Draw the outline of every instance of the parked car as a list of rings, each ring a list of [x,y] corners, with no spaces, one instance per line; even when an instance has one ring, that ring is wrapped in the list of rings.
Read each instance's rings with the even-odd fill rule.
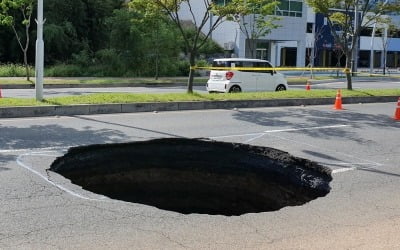
[[[258,59],[236,58],[225,58],[221,59],[215,59],[213,62],[213,68],[210,72],[209,80],[207,82],[207,91],[211,93],[214,92],[242,92],[265,91],[283,91],[288,89],[287,81],[283,74],[276,72],[268,61]],[[221,67],[221,69],[216,69],[215,67]]]

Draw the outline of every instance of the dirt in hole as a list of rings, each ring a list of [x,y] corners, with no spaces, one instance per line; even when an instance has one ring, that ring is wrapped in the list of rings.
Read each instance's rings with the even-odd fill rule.
[[[166,210],[187,214],[195,213],[228,216],[271,211],[275,211],[287,206],[301,205],[329,193],[330,189],[329,183],[332,179],[330,169],[309,160],[292,156],[286,152],[271,148],[198,139],[165,138],[153,140],[125,143],[83,146],[71,148],[65,155],[56,159],[51,166],[50,170],[59,173],[84,189],[115,199],[154,206]]]

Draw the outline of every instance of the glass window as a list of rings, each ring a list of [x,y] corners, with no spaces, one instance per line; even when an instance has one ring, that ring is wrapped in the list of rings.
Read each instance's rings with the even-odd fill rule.
[[[313,23],[307,23],[306,30],[307,33],[313,33]]]
[[[223,6],[232,1],[230,0],[214,0],[213,2],[218,5]]]
[[[291,1],[290,4],[290,11],[302,12],[302,2]]]
[[[280,2],[279,7],[280,10],[289,10],[289,2],[288,0],[284,0]]]
[[[276,8],[276,10],[275,14],[281,16],[287,16],[302,17],[303,3],[303,1],[299,0],[282,0],[278,5]]]
[[[372,30],[374,30],[370,27],[366,27],[362,28],[362,29],[360,33],[360,36],[371,36],[372,34]]]

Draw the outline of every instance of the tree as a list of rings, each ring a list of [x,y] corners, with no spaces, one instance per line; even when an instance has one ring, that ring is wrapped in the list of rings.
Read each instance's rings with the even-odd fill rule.
[[[214,30],[222,23],[226,20],[233,20],[234,15],[242,12],[243,3],[237,4],[242,1],[229,1],[225,4],[219,4],[215,1],[209,0],[205,0],[201,1],[197,0],[155,0],[151,1],[145,0],[131,0],[130,5],[131,8],[145,13],[145,15],[166,15],[171,19],[178,29],[183,40],[190,67],[187,89],[188,94],[193,92],[194,67],[199,50],[203,47]],[[181,18],[181,8],[186,8],[190,14],[195,30],[195,37],[187,35],[191,33],[186,32],[187,23]],[[196,15],[193,8],[199,8],[199,3],[201,6],[202,12]],[[211,24],[209,24],[210,18],[213,15],[213,19]],[[206,27],[207,23],[210,26]]]
[[[122,8],[122,0],[65,0],[61,1],[57,0],[46,0],[44,3],[44,10],[46,17],[46,24],[44,28],[44,37],[46,45],[46,62],[51,63],[59,61],[67,61],[72,58],[72,54],[78,54],[85,50],[92,56],[99,50],[103,49],[109,45],[109,32],[106,21],[109,17],[113,15],[113,10]]]
[[[357,55],[354,55],[357,50],[360,31],[364,27],[368,27],[377,19],[387,12],[396,11],[400,9],[400,0],[389,1],[361,0],[307,0],[307,3],[313,8],[315,12],[323,14],[327,17],[328,23],[333,36],[343,49],[346,59],[346,68],[347,88],[352,91],[352,81],[350,69],[354,70],[357,58]]]
[[[310,49],[309,47],[306,51],[306,55],[309,62],[307,66],[308,67],[310,67],[310,78],[313,79],[313,72],[314,62],[318,54],[318,48],[317,44],[321,39],[323,37],[322,35],[324,31],[325,27],[323,26],[321,26],[321,27],[313,29],[312,31],[313,35],[313,40],[310,41]]]
[[[280,27],[274,22],[281,19],[274,15],[273,16],[276,7],[280,2],[273,0],[247,0],[247,2],[242,0],[235,0],[236,3],[241,11],[238,15],[235,15],[235,20],[239,25],[241,31],[246,37],[248,41],[248,48],[250,52],[251,57],[254,58],[257,47],[256,40],[270,33],[274,29]]]
[[[0,25],[11,27],[17,40],[18,44],[21,49],[23,53],[24,60],[24,64],[26,71],[26,76],[28,81],[30,81],[30,69],[28,63],[28,51],[30,43],[30,35],[31,19],[35,0],[1,0],[0,5]],[[24,32],[20,33],[18,25],[22,25]],[[18,23],[19,18],[17,16],[18,14],[22,15],[22,22]]]
[[[141,56],[139,65],[146,74],[152,73],[157,80],[160,74],[165,74],[168,67],[172,65],[168,60],[176,60],[180,52],[179,43],[175,37],[179,37],[178,31],[171,21],[167,16],[161,15],[146,15],[142,12],[136,12],[132,10],[128,12],[136,16],[128,21],[131,23],[126,25],[132,29],[137,29],[140,39],[137,48],[137,55],[139,52]]]

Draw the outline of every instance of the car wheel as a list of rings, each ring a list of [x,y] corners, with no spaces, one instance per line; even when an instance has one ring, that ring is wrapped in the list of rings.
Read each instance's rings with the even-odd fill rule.
[[[229,93],[237,93],[241,92],[241,88],[240,87],[235,85],[236,86],[232,86],[229,91]]]
[[[285,86],[281,84],[282,85],[278,85],[276,89],[276,91],[285,91],[286,89],[286,87]]]

